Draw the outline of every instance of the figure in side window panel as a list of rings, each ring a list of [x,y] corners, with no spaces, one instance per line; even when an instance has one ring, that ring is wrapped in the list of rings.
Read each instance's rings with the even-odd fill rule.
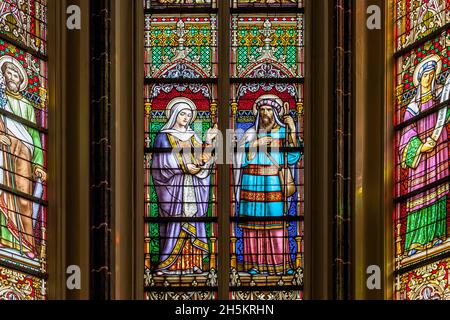
[[[42,198],[43,192],[43,184],[46,180],[46,173],[44,169],[44,154],[41,143],[41,137],[39,131],[34,128],[24,125],[21,121],[0,114],[0,184],[10,190],[0,189],[0,246],[4,252],[6,249],[16,251],[32,260],[36,258],[38,254],[35,242],[34,231],[40,208],[39,205],[13,192],[18,192],[31,197]],[[21,94],[27,89],[28,79],[27,73],[19,61],[9,56],[2,56],[0,60],[0,96],[1,108],[5,111],[32,124],[36,124],[35,110],[32,103]]]
[[[434,186],[436,182],[447,177],[449,173],[448,161],[449,157],[448,132],[446,126],[450,115],[447,105],[439,110],[414,122],[403,129],[400,140],[399,151],[400,160],[402,168],[407,170],[407,193],[413,193],[430,185],[430,188],[408,198],[406,205],[407,215],[406,221],[405,252],[408,256],[412,256],[419,252],[442,244],[447,239],[447,202],[449,187],[447,182]],[[436,79],[441,72],[442,66],[441,58],[437,55],[431,55],[421,62],[416,68],[414,74],[414,82],[417,92],[406,109],[403,120],[407,121],[416,117],[442,102],[447,101],[450,97],[450,77],[443,87]]]

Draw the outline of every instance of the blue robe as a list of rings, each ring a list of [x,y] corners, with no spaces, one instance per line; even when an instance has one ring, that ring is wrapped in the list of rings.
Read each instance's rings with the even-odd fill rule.
[[[271,160],[265,152],[257,151],[252,158],[249,141],[245,146],[247,150],[242,155],[242,162],[240,170],[242,170],[242,176],[240,184],[239,216],[246,217],[284,217],[287,213],[287,208],[285,208],[285,197],[283,193],[277,166]],[[285,152],[271,150],[270,154],[277,163],[279,167],[284,168],[296,165],[300,159],[301,155],[299,151],[284,153]],[[286,145],[287,135],[285,127],[280,126],[270,132],[263,132],[258,134],[258,139],[268,136],[273,139],[272,146],[276,145],[282,147]],[[271,229],[284,227],[281,222],[274,221],[270,223],[253,222],[249,223],[239,223],[240,227],[250,229]],[[287,167],[285,164],[285,157],[287,160]]]

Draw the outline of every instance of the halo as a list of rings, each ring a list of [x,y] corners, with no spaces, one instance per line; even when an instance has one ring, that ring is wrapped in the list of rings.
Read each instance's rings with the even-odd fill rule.
[[[435,61],[437,63],[436,70],[436,75],[440,74],[442,69],[442,61],[439,55],[433,54],[418,64],[414,72],[414,77],[413,75],[414,82],[414,86],[417,87],[418,87],[420,83],[418,78],[419,74],[419,72],[425,64],[431,61]]]
[[[195,120],[197,116],[197,108],[194,102],[191,100],[187,98],[183,97],[178,97],[173,99],[168,103],[168,104],[166,108],[166,115],[167,119],[170,119],[171,113],[172,110],[175,105],[182,103],[187,104],[191,110],[193,114],[191,122],[195,121]]]
[[[26,71],[19,61],[13,57],[11,56],[3,56],[1,57],[0,58],[0,71],[3,66],[7,62],[12,64],[17,67],[19,71],[22,75],[24,80],[22,82],[20,86],[20,91],[24,91],[27,87],[27,83],[28,75]]]
[[[284,108],[283,101],[277,96],[273,94],[266,94],[261,96],[260,96],[255,102],[253,106],[253,114],[256,116],[258,112],[258,111],[256,108],[257,104],[262,100],[268,99],[275,100],[281,107],[281,109],[279,113],[279,116],[283,116],[285,111]]]

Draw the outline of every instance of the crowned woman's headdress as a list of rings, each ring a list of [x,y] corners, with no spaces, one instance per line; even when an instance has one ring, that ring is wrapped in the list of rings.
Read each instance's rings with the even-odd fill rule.
[[[437,75],[441,73],[442,67],[442,61],[439,55],[431,55],[424,60],[418,64],[415,70],[413,78],[414,82],[414,86],[417,87],[419,86],[423,76],[426,72],[429,72],[435,70],[436,74]]]

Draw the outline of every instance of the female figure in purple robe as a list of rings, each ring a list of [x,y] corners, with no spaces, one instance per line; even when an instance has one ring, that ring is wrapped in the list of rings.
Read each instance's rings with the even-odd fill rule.
[[[194,218],[203,218],[207,216],[210,194],[211,174],[216,161],[210,153],[203,152],[204,144],[197,134],[192,130],[191,125],[195,120],[197,111],[194,103],[189,99],[181,97],[173,100],[167,105],[166,112],[168,121],[158,134],[155,141],[155,149],[166,150],[154,154],[152,164],[152,176],[159,203],[159,213],[162,218],[174,218],[174,222],[160,223],[160,260],[156,271],[158,275],[169,274],[203,274],[203,259],[209,252],[205,222],[196,222]],[[206,146],[212,150],[217,130],[216,126],[206,133]],[[186,219],[175,220],[179,218],[192,218],[192,220]]]

